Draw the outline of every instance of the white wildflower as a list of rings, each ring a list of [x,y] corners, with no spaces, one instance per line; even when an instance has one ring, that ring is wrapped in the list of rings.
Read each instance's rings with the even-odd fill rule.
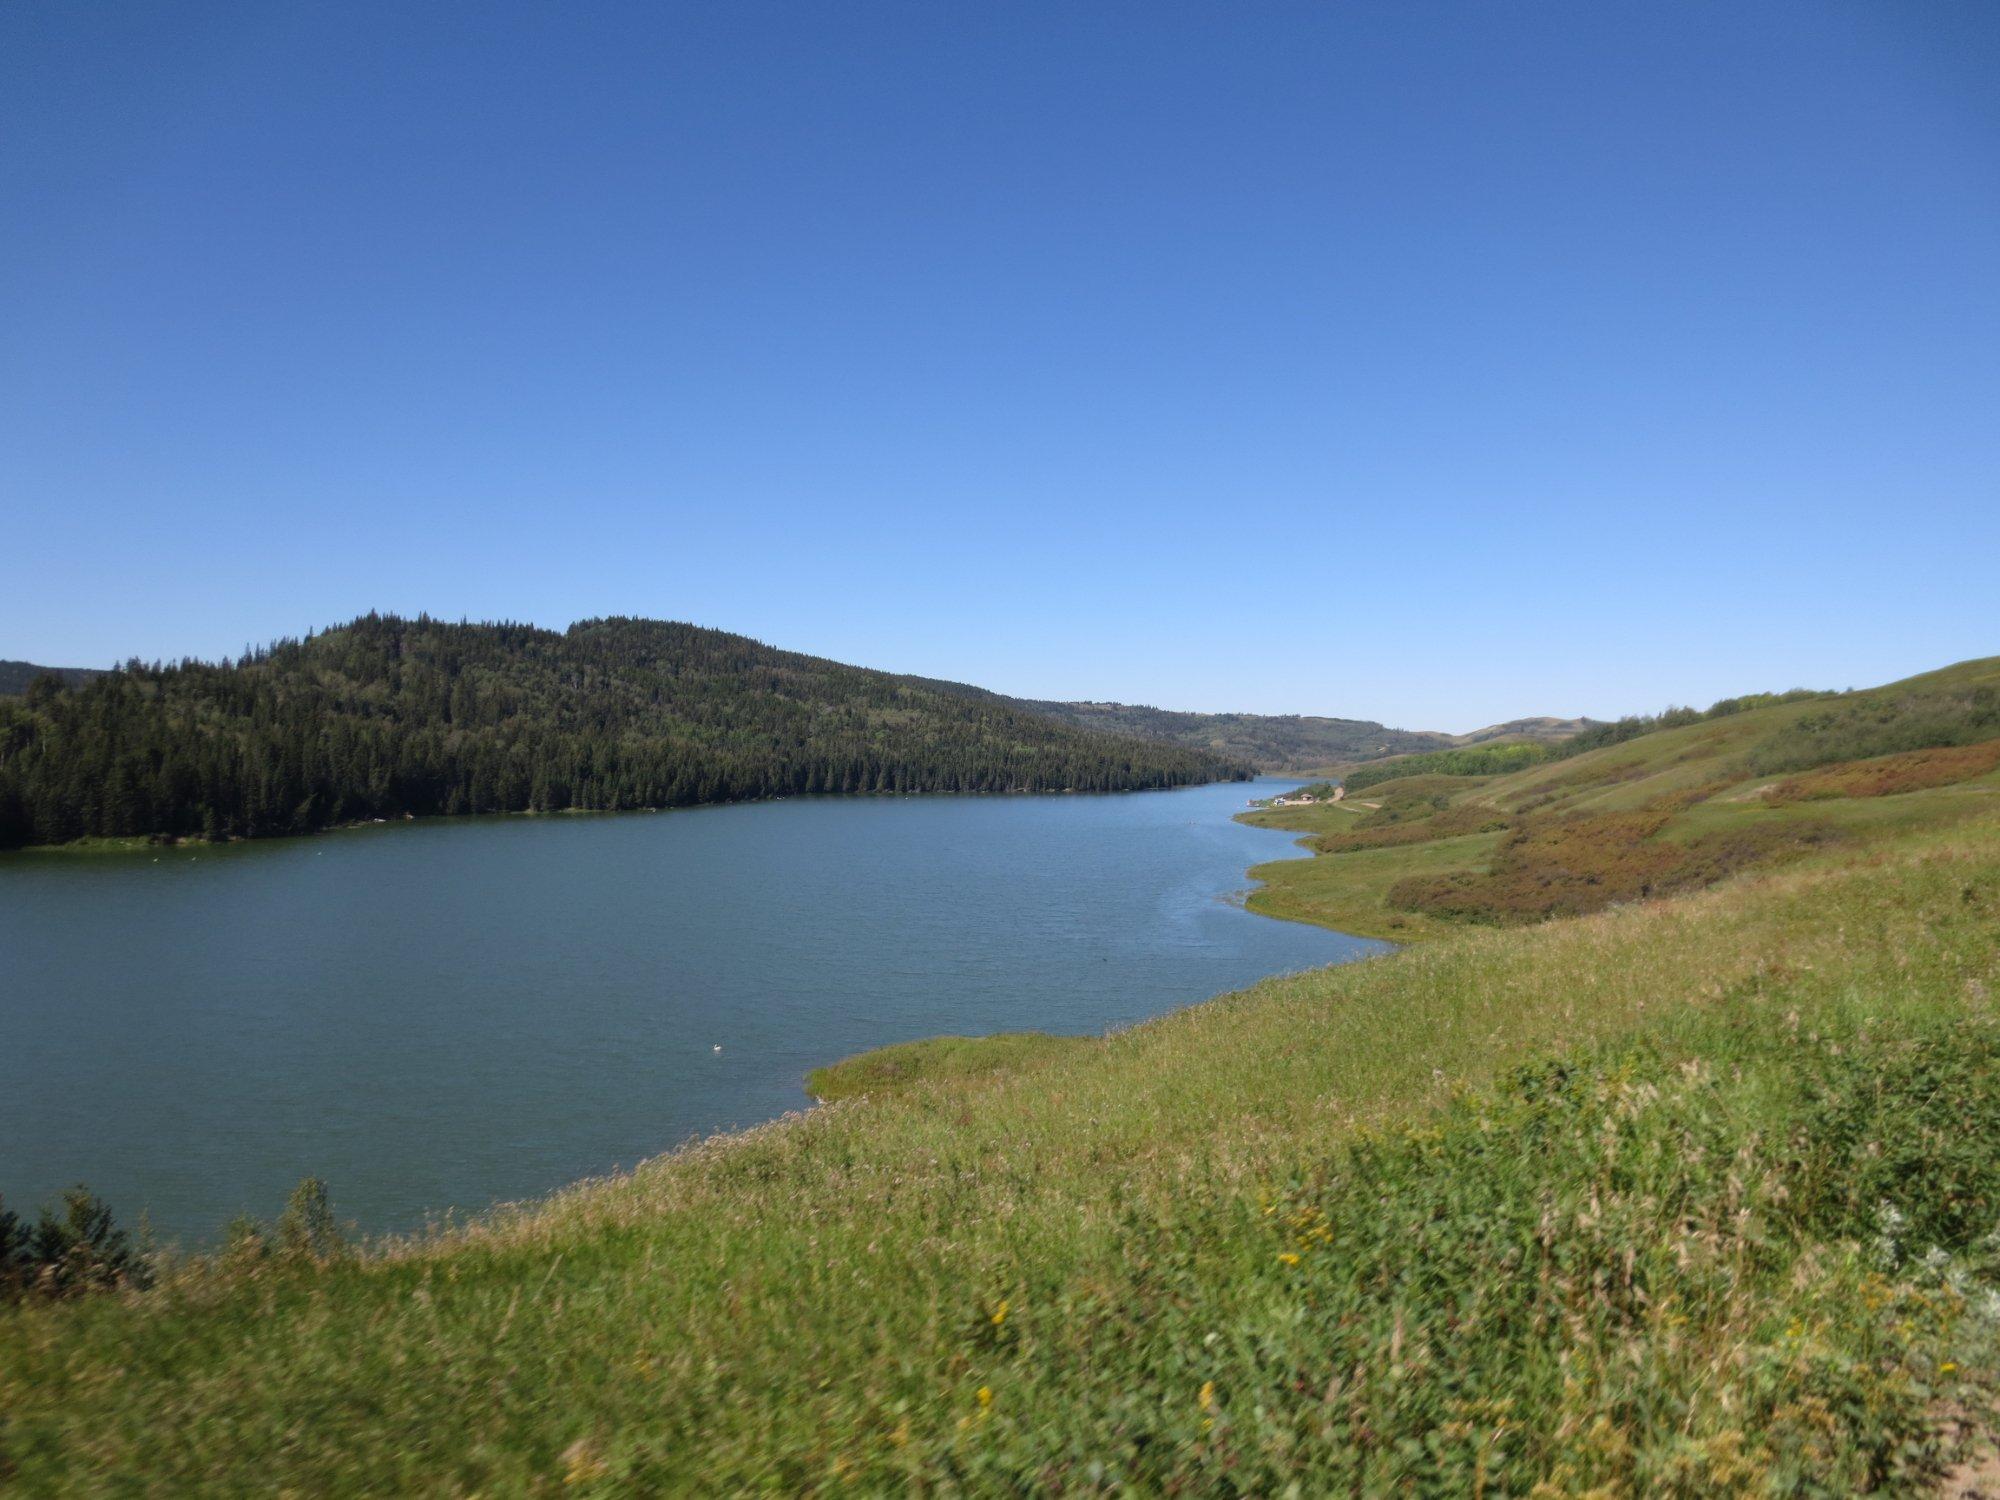
[[[1900,1265],[1902,1258],[1900,1234],[1907,1221],[1893,1205],[1885,1201],[1878,1206],[1876,1217],[1878,1232],[1874,1247],[1874,1257],[1878,1265],[1886,1270],[1893,1270]]]

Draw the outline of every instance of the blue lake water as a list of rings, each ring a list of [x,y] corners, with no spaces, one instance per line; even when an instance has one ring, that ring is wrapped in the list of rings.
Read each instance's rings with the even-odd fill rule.
[[[438,820],[259,844],[98,858],[19,854],[0,858],[0,1197],[19,1209],[84,1180],[129,1223],[143,1206],[162,1237],[204,1243],[239,1211],[270,1218],[301,1175],[326,1177],[339,1215],[368,1231],[408,1229],[447,1209],[474,1210],[639,1161],[697,1136],[805,1107],[804,1071],[862,1049],[930,1035],[1028,1029],[1098,1034],[1264,977],[1379,952],[1385,945],[1247,913],[1247,866],[1291,853],[1290,837],[1232,822],[1247,801],[1293,782],[1107,796],[804,799],[646,815]]]

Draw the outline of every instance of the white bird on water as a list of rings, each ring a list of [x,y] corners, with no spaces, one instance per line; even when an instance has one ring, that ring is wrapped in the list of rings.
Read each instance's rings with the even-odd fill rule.
[[[714,1044],[712,1047],[712,1052],[716,1053],[720,1053],[722,1050],[721,1044]]]

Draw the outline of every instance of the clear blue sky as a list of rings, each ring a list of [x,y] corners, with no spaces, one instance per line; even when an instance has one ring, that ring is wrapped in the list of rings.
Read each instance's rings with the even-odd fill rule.
[[[0,656],[70,663],[222,652],[377,609],[561,624],[605,612],[684,618],[846,660],[1039,695],[1353,715],[1450,730],[1527,712],[1608,714],[1768,687],[1865,684],[2000,647],[2000,7],[1971,0],[1763,3],[867,4],[95,5],[13,0],[0,21]]]

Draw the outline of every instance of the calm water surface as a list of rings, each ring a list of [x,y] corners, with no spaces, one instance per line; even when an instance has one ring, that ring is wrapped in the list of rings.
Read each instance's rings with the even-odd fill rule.
[[[164,1237],[202,1242],[238,1211],[273,1216],[300,1175],[325,1176],[340,1214],[370,1231],[414,1227],[438,1212],[527,1196],[661,1152],[699,1133],[754,1123],[809,1103],[800,1083],[807,1068],[872,1046],[931,1035],[1029,1029],[1096,1034],[1277,973],[1359,957],[1385,946],[1243,911],[1247,866],[1290,853],[1290,836],[1232,823],[1253,789],[1232,785],[1117,796],[814,799],[621,817],[433,821],[271,843],[135,856],[0,858],[0,1197],[21,1207],[82,1179],[129,1222],[143,1205]]]

